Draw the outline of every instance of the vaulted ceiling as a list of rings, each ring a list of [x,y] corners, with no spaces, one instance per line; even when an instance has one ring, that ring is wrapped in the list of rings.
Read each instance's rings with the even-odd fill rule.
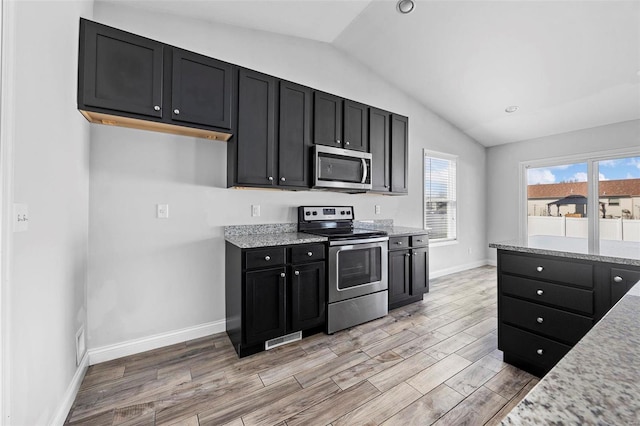
[[[485,146],[490,146],[640,118],[640,1],[567,1],[561,0],[543,1],[510,0],[500,1],[416,0],[415,10],[406,16],[397,13],[395,0],[213,0],[105,0],[190,17],[331,43],[367,66]],[[514,105],[520,107],[515,113],[506,113],[505,108]]]

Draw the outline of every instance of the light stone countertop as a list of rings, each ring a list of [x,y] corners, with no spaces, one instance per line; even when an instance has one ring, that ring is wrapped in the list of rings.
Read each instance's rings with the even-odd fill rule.
[[[638,354],[640,344],[640,281],[622,298],[530,392],[502,421],[502,425],[538,425],[542,424],[567,425],[640,425],[640,358]]]
[[[526,241],[517,240],[502,242],[490,243],[489,247],[505,250],[515,251],[525,253],[548,255],[561,257],[612,263],[635,266],[640,266],[640,242],[626,241],[619,241],[601,240],[598,252],[590,252],[588,248],[587,240],[583,238],[562,237],[554,236],[530,236]]]
[[[310,243],[325,242],[328,238],[297,232],[297,224],[286,223],[284,224],[271,224],[249,225],[227,226],[224,231],[226,241],[240,248],[253,248]]]

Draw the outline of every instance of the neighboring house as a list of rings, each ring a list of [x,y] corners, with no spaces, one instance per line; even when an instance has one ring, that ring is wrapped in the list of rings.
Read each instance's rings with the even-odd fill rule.
[[[626,179],[622,180],[608,180],[599,182],[600,210],[600,217],[613,218],[640,219],[640,179]],[[565,182],[554,184],[547,184],[529,185],[527,189],[528,195],[528,216],[554,216],[572,214],[582,214],[582,207],[577,205],[548,206],[548,204],[571,195],[587,196],[587,182]]]

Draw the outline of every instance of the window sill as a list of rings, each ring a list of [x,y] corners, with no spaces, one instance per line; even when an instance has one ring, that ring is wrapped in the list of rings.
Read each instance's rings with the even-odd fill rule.
[[[430,247],[436,247],[445,246],[456,245],[459,243],[458,240],[447,240],[445,241],[438,241],[434,242],[430,241],[429,246]]]

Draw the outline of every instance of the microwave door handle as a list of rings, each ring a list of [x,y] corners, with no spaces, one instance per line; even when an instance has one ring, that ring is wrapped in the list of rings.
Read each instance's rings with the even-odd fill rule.
[[[363,157],[361,160],[362,164],[362,168],[363,170],[361,183],[364,184],[366,181],[368,173],[368,170],[366,161]]]

